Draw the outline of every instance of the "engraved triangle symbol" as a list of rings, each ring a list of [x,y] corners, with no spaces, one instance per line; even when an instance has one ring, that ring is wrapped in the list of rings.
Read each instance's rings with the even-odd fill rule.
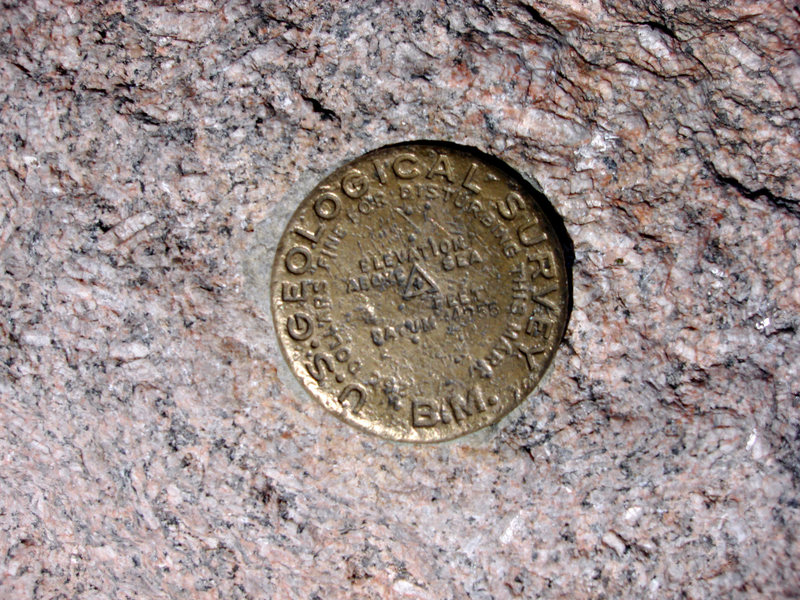
[[[438,292],[438,289],[428,275],[415,263],[410,270],[405,287],[402,293],[402,299],[408,299],[430,292]]]

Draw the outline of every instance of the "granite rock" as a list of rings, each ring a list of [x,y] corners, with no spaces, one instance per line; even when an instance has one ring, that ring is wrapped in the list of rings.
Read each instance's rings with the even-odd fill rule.
[[[800,99],[800,10],[791,2],[566,0],[513,2],[210,2],[35,2],[6,2],[0,12],[0,468],[0,596],[11,598],[647,598],[796,597],[800,591],[797,532],[800,524]],[[345,427],[285,381],[267,304],[245,266],[255,261],[268,273],[266,238],[280,228],[302,189],[333,167],[374,147],[409,139],[448,139],[496,155],[539,183],[563,219],[574,246],[574,306],[565,339],[549,377],[519,411],[487,433],[444,445],[418,447],[388,443]]]

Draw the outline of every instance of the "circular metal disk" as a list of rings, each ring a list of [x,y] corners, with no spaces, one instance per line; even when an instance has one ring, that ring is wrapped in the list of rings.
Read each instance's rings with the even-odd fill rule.
[[[331,173],[306,197],[292,217],[277,248],[271,286],[273,316],[277,334],[288,364],[301,383],[325,408],[346,423],[388,439],[411,442],[435,442],[454,438],[497,422],[530,394],[552,360],[564,331],[568,307],[568,280],[561,244],[530,186],[504,164],[464,147],[432,143],[405,143],[370,152]]]

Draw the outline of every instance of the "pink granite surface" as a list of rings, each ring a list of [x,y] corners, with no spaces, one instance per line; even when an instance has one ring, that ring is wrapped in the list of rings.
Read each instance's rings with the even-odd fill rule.
[[[683,1],[558,0],[551,2],[311,2],[50,3],[4,2],[0,16],[0,598],[402,598],[409,599],[596,598],[779,598],[800,596],[798,529],[800,522],[800,99],[800,10],[791,1]],[[278,375],[279,355],[258,273],[266,273],[266,245],[302,188],[336,164],[387,143],[420,138],[449,139],[496,155],[539,182],[564,220],[574,245],[574,311],[551,376],[520,410],[488,434],[441,446],[401,446],[363,435],[340,424]]]

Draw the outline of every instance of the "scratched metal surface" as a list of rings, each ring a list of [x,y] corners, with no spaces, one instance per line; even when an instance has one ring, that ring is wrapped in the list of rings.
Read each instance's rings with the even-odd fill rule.
[[[277,248],[272,274],[272,312],[282,350],[296,377],[324,407],[346,423],[388,439],[409,442],[445,441],[496,423],[526,399],[548,367],[561,340],[568,314],[568,278],[562,243],[540,204],[547,200],[504,165],[463,147],[420,143],[407,143],[372,152],[347,164],[320,182],[292,216]]]

